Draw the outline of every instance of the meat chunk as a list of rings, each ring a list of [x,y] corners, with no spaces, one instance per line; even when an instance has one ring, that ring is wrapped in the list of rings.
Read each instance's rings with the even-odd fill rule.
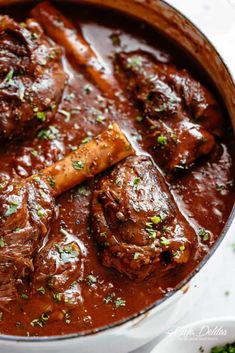
[[[33,270],[33,264],[32,260],[36,250],[39,246],[41,242],[41,238],[45,236],[49,230],[50,221],[53,215],[54,205],[54,200],[51,196],[51,193],[46,183],[37,179],[30,182],[11,184],[6,185],[0,195],[0,285],[0,301],[4,302],[15,299],[17,292],[16,288],[23,278]]]
[[[92,230],[96,240],[102,247],[102,259],[104,266],[113,267],[130,278],[144,279],[153,272],[157,276],[161,276],[172,268],[188,262],[192,255],[195,236],[194,232],[178,210],[159,171],[154,166],[148,157],[143,156],[139,157],[131,157],[116,166],[111,173],[101,178],[96,187],[93,194],[91,211],[92,217]]]
[[[70,287],[72,284],[78,277],[80,270],[81,251],[79,246],[75,240],[73,240],[68,231],[63,228],[59,229],[59,233],[62,232],[62,234],[58,234],[52,237],[49,242],[45,245],[37,255],[34,263],[36,271],[34,277],[34,287],[37,282],[39,288],[40,284],[47,285],[52,288],[57,292],[64,293],[66,289]]]
[[[116,55],[116,60],[115,64],[116,74],[120,82],[125,85],[132,98],[140,109],[143,116],[150,127],[151,146],[156,152],[156,157],[161,166],[169,172],[179,169],[184,169],[188,168],[200,157],[209,154],[215,146],[215,136],[219,136],[223,133],[221,129],[222,123],[222,114],[217,103],[211,93],[202,85],[197,81],[191,77],[187,70],[178,70],[175,66],[168,64],[161,64],[157,62],[152,55],[141,51],[126,53],[123,52]]]
[[[30,126],[36,127],[51,119],[55,112],[57,107],[60,102],[64,87],[66,83],[67,77],[63,70],[61,62],[61,49],[57,46],[53,45],[45,36],[42,29],[38,23],[32,19],[21,25],[12,20],[7,16],[0,16],[0,138],[11,138],[22,133],[23,129]]]

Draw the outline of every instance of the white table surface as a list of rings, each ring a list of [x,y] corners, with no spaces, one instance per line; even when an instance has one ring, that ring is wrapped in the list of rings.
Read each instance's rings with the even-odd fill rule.
[[[168,0],[168,2],[177,8],[189,18],[202,30],[218,49],[230,68],[235,78],[235,0]],[[217,275],[218,281],[209,280],[203,296],[194,308],[190,310],[185,318],[178,323],[178,326],[182,326],[191,322],[207,318],[211,318],[221,316],[235,316],[235,252],[231,246],[235,243],[235,223],[234,221],[230,234],[228,243],[226,247],[223,265]],[[149,353],[160,339],[157,339],[146,346],[131,353]]]

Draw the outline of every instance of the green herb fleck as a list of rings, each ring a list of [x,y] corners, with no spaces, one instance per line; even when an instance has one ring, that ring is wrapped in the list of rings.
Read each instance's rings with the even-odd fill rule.
[[[10,69],[10,70],[6,76],[5,79],[5,81],[9,83],[12,79],[14,74],[14,70],[12,69]]]
[[[105,117],[101,115],[98,115],[96,119],[96,120],[98,123],[102,123],[105,119]]]
[[[141,123],[142,122],[144,118],[141,116],[137,116],[136,119],[137,122]]]
[[[45,288],[41,286],[40,288],[37,288],[37,290],[40,294],[44,295],[45,293]]]
[[[60,303],[62,300],[62,293],[55,293],[53,294],[53,298],[55,302],[56,303]]]
[[[31,39],[34,40],[38,38],[38,34],[34,32],[32,33],[31,34]]]
[[[27,294],[23,293],[20,295],[21,298],[25,300],[29,299],[29,296]]]
[[[85,186],[82,185],[78,187],[78,193],[83,196],[88,196],[89,195],[89,191],[87,190]]]
[[[0,246],[2,249],[5,245],[4,239],[1,237],[0,240]]]
[[[210,233],[206,230],[204,228],[200,228],[198,232],[198,234],[202,239],[204,241],[208,241],[210,237]]]
[[[9,207],[5,213],[5,217],[8,217],[15,213],[17,211],[18,203],[14,202],[12,202]]]
[[[38,119],[44,122],[46,119],[46,113],[44,112],[37,112],[36,116],[37,118]]]
[[[88,136],[81,141],[82,144],[86,144],[92,140],[92,137]]]
[[[139,177],[136,177],[133,181],[133,189],[136,190],[137,190],[139,184],[141,180]]]
[[[48,175],[48,179],[49,185],[53,188],[55,188],[56,184],[56,183],[53,177],[49,176]]]
[[[214,347],[211,349],[211,353],[235,353],[235,342],[231,344],[227,344],[224,346],[218,346]]]
[[[120,298],[115,299],[114,304],[115,302],[115,307],[116,309],[120,307],[125,307],[126,303],[126,300],[123,299],[119,297]]]
[[[151,219],[152,222],[157,225],[158,224],[162,221],[161,217],[159,216],[153,216]]]
[[[49,315],[46,313],[42,313],[41,317],[38,318],[31,321],[30,325],[34,327],[36,326],[43,327],[45,325],[49,318]]]
[[[84,163],[82,161],[78,161],[74,160],[73,162],[72,160],[72,165],[75,170],[82,170],[84,167]]]
[[[163,246],[168,246],[170,243],[169,239],[168,239],[165,237],[161,237],[160,240],[160,245]]]
[[[165,136],[161,135],[159,137],[158,135],[157,142],[163,147],[167,145],[167,138]]]
[[[87,283],[90,285],[95,284],[97,282],[97,278],[92,274],[89,274],[87,277]]]
[[[58,136],[59,132],[59,131],[56,127],[51,125],[47,130],[45,129],[40,130],[37,136],[39,139],[46,140],[53,140]]]

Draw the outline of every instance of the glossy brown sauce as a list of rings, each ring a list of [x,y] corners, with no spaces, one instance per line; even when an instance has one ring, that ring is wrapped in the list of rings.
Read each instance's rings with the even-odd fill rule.
[[[208,247],[198,236],[198,247],[195,257],[187,265],[165,277],[157,280],[153,276],[141,282],[131,281],[114,270],[107,269],[101,263],[98,251],[89,231],[89,211],[93,180],[84,184],[84,188],[77,187],[57,199],[57,218],[52,222],[50,233],[44,244],[52,238],[57,243],[64,241],[66,237],[78,243],[84,255],[73,277],[73,284],[67,292],[68,302],[64,303],[54,295],[49,285],[32,297],[30,293],[30,284],[24,283],[20,291],[29,297],[22,298],[16,303],[11,303],[2,312],[0,324],[0,332],[17,335],[58,335],[95,329],[116,322],[134,314],[155,302],[173,289],[188,275],[192,272],[218,238],[227,220],[233,206],[234,194],[233,182],[234,172],[234,142],[228,121],[225,134],[217,149],[208,157],[198,163],[186,173],[179,176],[175,179],[167,182],[178,205],[196,232],[202,227],[212,233]],[[145,127],[135,119],[140,114],[123,94],[122,106],[118,111],[87,78],[86,74],[69,57],[63,57],[64,68],[69,75],[69,83],[60,106],[60,110],[50,124],[54,129],[43,128],[51,133],[53,138],[43,140],[37,137],[37,133],[32,132],[7,146],[1,146],[0,155],[0,180],[14,176],[15,173],[24,178],[63,157],[86,138],[98,134],[109,124],[110,120],[115,120],[125,132],[138,152],[147,154],[151,152],[145,133]],[[153,30],[142,23],[118,14],[114,14],[100,9],[70,5],[60,5],[62,12],[82,28],[83,34],[108,67],[112,70],[112,53],[119,48],[126,50],[144,49],[154,54],[159,61],[175,63],[185,68],[185,60],[187,56]],[[7,13],[22,21],[28,15],[27,11],[20,15],[17,6],[12,9],[3,8],[1,13]],[[50,318],[42,325],[32,325],[32,321],[41,317],[42,313],[50,310]],[[201,71],[193,74],[200,79],[205,76]],[[61,226],[69,232],[65,235],[60,232]],[[96,121],[99,115],[105,118],[102,122]],[[121,42],[116,46],[113,35]],[[70,112],[70,119],[66,118],[65,112]],[[193,63],[186,66],[193,70]]]

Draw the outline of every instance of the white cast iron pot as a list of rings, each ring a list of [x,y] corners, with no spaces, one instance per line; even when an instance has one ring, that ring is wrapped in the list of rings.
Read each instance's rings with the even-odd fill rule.
[[[62,353],[126,353],[143,345],[163,332],[181,318],[197,301],[205,287],[208,277],[215,275],[222,259],[223,249],[232,233],[232,220],[235,210],[231,215],[220,238],[200,265],[190,276],[165,298],[153,304],[151,308],[146,308],[142,313],[137,313],[135,317],[130,318],[109,327],[105,327],[90,334],[76,334],[64,336],[35,338],[31,337],[20,337],[0,335],[0,353],[24,353],[29,352]],[[235,88],[231,73],[214,47],[202,33],[188,20],[176,10],[161,0],[74,0],[74,2],[83,2],[95,4],[99,4],[125,12],[146,21],[169,36],[192,55],[203,67],[207,72],[217,88],[225,104],[231,119],[235,128]],[[19,0],[0,0],[0,6],[12,2],[19,2]],[[231,44],[231,50],[235,48]],[[1,13],[5,10],[0,8]],[[73,6],[71,1],[69,6]],[[235,45],[235,35],[233,41]]]

